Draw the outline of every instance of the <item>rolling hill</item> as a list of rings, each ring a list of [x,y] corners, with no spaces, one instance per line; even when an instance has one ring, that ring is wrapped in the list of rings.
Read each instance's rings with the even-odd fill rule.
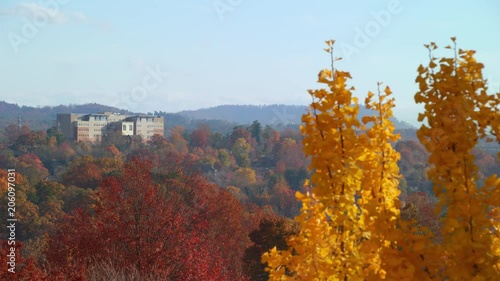
[[[307,106],[290,105],[266,105],[262,106],[248,105],[223,105],[215,107],[184,111],[178,112],[178,114],[187,118],[195,120],[204,120],[221,120],[243,124],[251,124],[254,120],[258,120],[261,124],[268,125],[275,125],[280,124],[287,125],[292,124],[297,125],[301,123],[301,115],[307,112],[308,108]],[[392,120],[395,125],[396,129],[415,129],[412,125],[398,120],[397,118],[392,118]],[[374,114],[374,112],[363,107],[360,107],[360,116],[370,115]]]
[[[154,114],[165,116],[165,129],[167,131],[175,126],[183,126],[188,130],[193,129],[201,123],[205,123],[212,127],[214,131],[222,132],[227,131],[237,125],[247,125],[257,120],[264,125],[283,125],[297,127],[301,122],[301,115],[307,112],[307,106],[287,105],[267,105],[263,106],[245,105],[223,105],[214,107],[195,110],[183,111],[176,113],[169,113],[155,110]],[[66,105],[38,107],[22,106],[15,104],[0,101],[0,130],[2,130],[10,124],[17,124],[19,115],[20,123],[27,125],[34,130],[44,130],[52,126],[53,120],[55,120],[57,113],[95,113],[107,111],[117,112],[124,114],[133,114],[132,112],[109,106],[93,103],[78,105]],[[414,129],[411,125],[392,118],[397,129]],[[361,106],[360,111],[360,116],[371,114],[373,113]]]

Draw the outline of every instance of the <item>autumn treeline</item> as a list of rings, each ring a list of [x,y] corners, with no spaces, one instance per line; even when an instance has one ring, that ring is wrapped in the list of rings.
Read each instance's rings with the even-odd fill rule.
[[[16,231],[18,258],[17,280],[94,280],[101,276],[112,276],[140,274],[154,280],[163,279],[201,280],[267,280],[267,274],[259,256],[272,247],[286,248],[285,238],[297,231],[297,226],[290,219],[297,215],[300,207],[294,196],[295,191],[308,192],[303,183],[310,175],[306,168],[308,163],[302,152],[302,135],[297,130],[278,131],[268,126],[262,129],[258,121],[249,126],[238,126],[225,135],[211,132],[209,126],[201,126],[189,133],[179,126],[172,130],[167,137],[157,136],[147,143],[112,135],[99,144],[76,143],[65,141],[61,133],[54,129],[34,131],[27,127],[8,126],[3,133],[0,158],[2,192],[6,191],[6,169],[15,167],[17,174],[16,206],[19,222]],[[406,180],[400,183],[406,201],[414,203],[405,212],[407,219],[415,219],[434,230],[438,228],[437,217],[430,211],[436,202],[425,190],[428,186],[425,176],[427,153],[419,143],[410,140],[398,142],[395,147],[403,156],[399,163]],[[478,163],[483,163],[485,174],[493,172],[498,165],[491,155],[478,151]],[[1,280],[15,280],[3,267]],[[2,227],[5,227],[6,214],[2,213]],[[5,259],[6,244],[0,258]],[[6,198],[2,196],[2,206],[6,206]]]
[[[272,246],[285,243],[285,237],[294,231],[294,224],[277,213],[292,216],[299,207],[287,182],[292,182],[298,188],[307,175],[304,170],[305,160],[295,139],[300,135],[293,131],[282,141],[278,132],[268,129],[269,137],[263,131],[257,131],[259,138],[252,137],[251,130],[260,124],[256,123],[249,128],[237,127],[232,133],[220,138],[204,126],[188,134],[181,128],[174,129],[167,138],[156,136],[147,143],[131,141],[119,136],[110,136],[100,144],[73,143],[66,141],[58,130],[32,131],[26,127],[9,126],[5,129],[0,160],[0,173],[2,192],[6,192],[7,168],[15,168],[17,172],[16,199],[18,226],[16,230],[17,271],[14,276],[2,267],[1,280],[98,280],[136,275],[153,280],[226,280],[265,279],[264,265],[260,263],[260,255]],[[277,155],[280,172],[265,167],[270,164],[275,165],[273,156],[267,158],[269,163],[257,163],[257,149]],[[4,241],[0,258],[5,265],[7,246]],[[2,212],[2,223],[5,230],[6,214]],[[2,197],[2,206],[7,206],[6,197]]]

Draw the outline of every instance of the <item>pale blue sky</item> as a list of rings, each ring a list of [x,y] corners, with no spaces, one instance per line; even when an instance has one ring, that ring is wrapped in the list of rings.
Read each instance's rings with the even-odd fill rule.
[[[432,41],[443,47],[448,44],[450,36],[457,36],[460,48],[476,50],[478,59],[486,65],[484,73],[496,90],[500,89],[500,1],[426,1],[405,0],[355,1],[311,1],[217,0],[151,1],[42,0],[35,2],[2,0],[0,6],[0,99],[24,105],[38,106],[95,102],[143,112],[158,110],[173,112],[225,104],[307,104],[311,101],[306,89],[321,87],[316,82],[318,72],[329,65],[329,57],[323,50],[325,40],[336,39],[337,55],[345,57],[337,66],[351,72],[357,97],[364,97],[368,90],[375,90],[377,80],[390,86],[395,94],[397,107],[394,112],[399,119],[415,124],[419,108],[414,103],[416,69],[420,63],[426,63],[427,53],[422,44]]]

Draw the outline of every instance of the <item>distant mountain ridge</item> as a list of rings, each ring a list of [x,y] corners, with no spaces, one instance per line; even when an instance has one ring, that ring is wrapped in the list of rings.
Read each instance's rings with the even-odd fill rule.
[[[56,120],[57,113],[95,113],[108,111],[121,113],[124,114],[130,114],[131,112],[113,107],[94,103],[90,103],[79,105],[69,105],[47,106],[42,107],[20,106],[17,104],[8,103],[4,101],[0,101],[0,128],[4,128],[10,124],[14,124],[17,123],[18,113],[21,124],[27,124],[30,128],[38,130],[46,129],[52,126],[52,120]]]
[[[190,119],[209,120],[221,120],[233,122],[241,124],[251,124],[254,120],[258,120],[261,124],[268,125],[273,125],[282,124],[286,125],[291,124],[301,124],[301,116],[308,111],[308,106],[292,105],[264,105],[260,106],[254,105],[221,105],[213,107],[194,110],[189,110],[178,112],[177,114]],[[391,120],[397,129],[415,129],[413,126],[394,117]],[[374,115],[373,111],[369,110],[362,106],[360,106],[359,118],[366,115]]]
[[[308,106],[292,105],[265,105],[261,106],[249,105],[222,105],[214,107],[195,110],[182,111],[177,113],[168,113],[160,111],[155,111],[155,115],[161,115],[165,116],[165,125],[167,130],[178,125],[191,129],[202,123],[210,124],[216,127],[221,126],[220,130],[222,131],[234,125],[238,125],[251,124],[254,120],[258,120],[262,124],[278,125],[279,124],[287,125],[291,124],[298,126],[301,122],[301,116],[307,112]],[[0,130],[11,124],[16,124],[19,112],[20,123],[26,125],[35,130],[43,130],[52,126],[52,123],[58,113],[84,113],[115,112],[123,114],[134,114],[133,112],[105,105],[94,103],[90,103],[78,105],[67,105],[36,107],[24,106],[0,101]],[[415,129],[410,125],[393,118],[393,121],[397,129]],[[360,116],[373,114],[374,113],[363,107],[360,107]],[[216,120],[224,122],[207,122]]]

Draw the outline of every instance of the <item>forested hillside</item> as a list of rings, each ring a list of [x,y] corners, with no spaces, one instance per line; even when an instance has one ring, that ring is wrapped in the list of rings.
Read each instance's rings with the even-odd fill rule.
[[[63,105],[55,106],[33,107],[8,103],[4,101],[0,101],[0,128],[3,129],[9,125],[18,123],[18,115],[20,120],[21,124],[25,124],[31,128],[39,130],[44,130],[53,126],[53,120],[56,120],[57,113],[96,113],[108,111],[112,112],[116,112],[124,114],[129,114],[130,112],[109,106],[93,103],[78,105]]]
[[[206,123],[191,130],[178,126],[169,131],[165,137],[157,135],[148,143],[132,142],[126,138],[108,140],[95,144],[67,142],[57,130],[32,130],[28,127],[7,126],[3,133],[5,137],[1,143],[0,162],[2,187],[7,188],[7,169],[15,169],[16,187],[16,216],[20,219],[17,225],[18,265],[25,265],[20,272],[30,280],[75,280],[83,276],[139,276],[147,273],[146,280],[157,280],[161,275],[179,279],[204,277],[208,280],[241,280],[246,276],[253,280],[266,280],[265,266],[260,263],[260,256],[270,248],[286,249],[286,238],[298,232],[298,227],[291,219],[299,214],[301,204],[295,199],[295,193],[312,191],[306,181],[311,178],[310,161],[303,152],[304,137],[298,130],[288,129],[278,130],[255,121],[250,126],[235,126],[226,133],[215,132]],[[432,191],[432,184],[426,176],[429,154],[419,142],[412,140],[396,142],[395,148],[401,155],[398,165],[403,176],[399,183],[401,201],[413,204],[411,208],[402,210],[402,216],[408,220],[416,219],[420,225],[427,226],[439,237],[439,219],[430,212],[437,202]],[[475,149],[476,161],[481,173],[480,180],[500,171],[495,155]],[[135,222],[137,203],[141,207],[141,222]],[[7,204],[7,197],[2,197],[2,204]],[[2,223],[5,228],[6,217],[4,213]]]
[[[214,132],[225,133],[230,132],[232,128],[238,125],[249,125],[254,121],[258,121],[263,125],[271,125],[276,128],[283,129],[289,128],[298,130],[301,116],[306,112],[307,107],[303,106],[276,105],[262,106],[240,105],[225,105],[216,107],[176,113],[170,113],[162,111],[147,112],[160,116],[164,116],[164,123],[165,131],[168,132],[176,126],[181,126],[189,130],[193,130],[202,124],[209,125]],[[90,113],[113,112],[124,114],[138,114],[117,108],[99,104],[93,103],[78,105],[66,105],[38,107],[21,106],[0,101],[0,129],[4,129],[11,124],[17,124],[26,125],[35,130],[45,130],[52,127],[58,113]],[[412,139],[416,139],[415,130],[411,125],[397,120],[396,118],[390,119],[396,124],[396,128],[407,138]],[[361,108],[363,114],[373,114],[374,112]]]
[[[473,51],[456,50],[458,57],[429,60],[428,65],[418,67],[419,90],[414,101],[426,104],[427,111],[418,116],[423,125],[417,130],[396,128],[391,114],[395,104],[390,87],[379,82],[362,103],[353,97],[349,86],[350,73],[336,69],[323,69],[318,76],[325,88],[310,91],[313,101],[299,124],[284,126],[264,124],[259,121],[192,120],[181,115],[155,112],[166,117],[166,135],[155,135],[147,141],[118,134],[95,143],[69,141],[55,128],[46,128],[56,112],[91,112],[117,109],[93,104],[36,109],[1,103],[4,127],[0,141],[0,175],[1,205],[8,209],[0,215],[1,238],[0,257],[0,280],[378,280],[498,280],[500,179],[499,150],[484,150],[485,145],[500,143],[500,94],[489,94]],[[333,41],[327,41],[327,49],[333,59]],[[23,117],[20,127],[16,120],[18,110]],[[260,112],[255,107],[246,107],[252,112]],[[433,44],[427,46],[430,53],[435,49]]]
[[[265,125],[285,125],[294,124],[298,126],[302,122],[301,119],[302,115],[308,112],[308,106],[286,105],[264,105],[260,106],[250,105],[222,105],[214,107],[196,110],[184,111],[179,112],[178,114],[191,119],[212,120],[222,120],[239,123],[240,124],[249,124],[255,120],[256,120]],[[391,120],[395,125],[397,129],[413,129],[414,127],[407,123],[400,121],[396,118],[392,116]],[[360,109],[360,116],[375,114],[376,113],[362,106]]]

